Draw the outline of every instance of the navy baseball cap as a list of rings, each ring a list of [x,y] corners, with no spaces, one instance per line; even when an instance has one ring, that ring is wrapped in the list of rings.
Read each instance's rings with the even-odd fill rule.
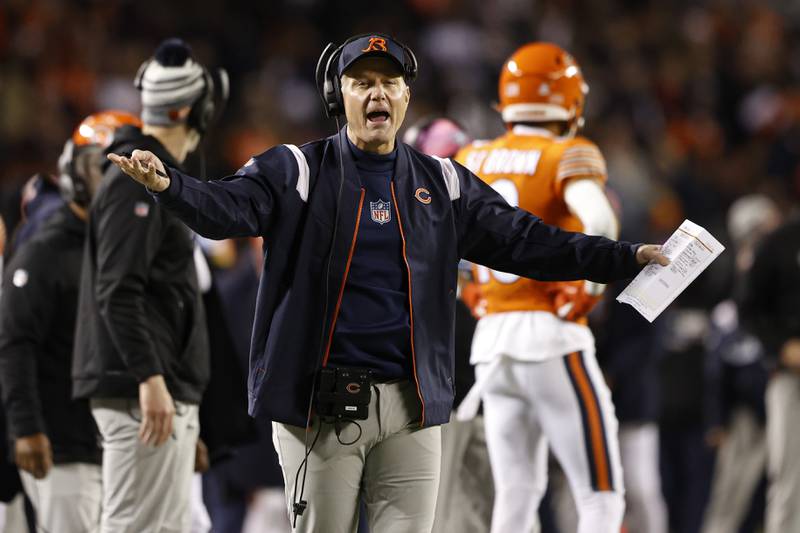
[[[362,58],[372,56],[386,57],[394,61],[398,67],[401,74],[405,75],[405,56],[403,46],[389,36],[388,35],[376,33],[377,34],[365,34],[354,39],[344,46],[340,54],[337,74],[340,76],[351,66],[357,61]]]

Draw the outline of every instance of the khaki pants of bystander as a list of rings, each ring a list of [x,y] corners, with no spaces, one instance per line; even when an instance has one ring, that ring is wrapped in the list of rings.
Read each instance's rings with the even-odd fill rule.
[[[783,371],[771,378],[767,388],[766,400],[767,412],[767,466],[769,483],[767,496],[766,533],[800,533],[800,511],[798,507],[800,500],[800,436],[800,376]]]
[[[100,465],[87,463],[55,464],[44,479],[37,479],[27,472],[19,471],[23,487],[34,508],[36,515],[37,531],[49,533],[95,533],[99,531],[102,494],[101,471]]]
[[[471,420],[461,421],[453,420],[442,428],[442,468],[433,533],[486,533],[490,528],[494,493],[492,473],[488,454],[482,415]]]
[[[176,413],[173,419],[173,433],[166,443],[156,448],[144,445],[138,438],[141,415],[136,399],[92,399],[91,408],[103,440],[103,504],[100,533],[182,533],[188,531],[191,525],[190,497],[196,445],[199,433],[198,406],[176,402]]]

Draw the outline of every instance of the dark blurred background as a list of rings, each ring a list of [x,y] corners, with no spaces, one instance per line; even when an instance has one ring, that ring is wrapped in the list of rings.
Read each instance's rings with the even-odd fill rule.
[[[324,45],[356,33],[380,30],[394,35],[412,47],[420,59],[420,76],[415,84],[407,125],[423,114],[444,114],[462,121],[476,138],[495,135],[503,128],[491,105],[496,99],[496,79],[503,61],[517,46],[532,40],[550,40],[570,50],[580,63],[590,86],[586,134],[597,142],[608,159],[612,187],[622,200],[625,227],[660,232],[686,216],[703,225],[722,215],[730,201],[745,192],[766,191],[787,205],[800,194],[800,89],[800,2],[791,1],[756,1],[486,0],[324,1],[320,0],[244,1],[4,0],[0,11],[0,171],[4,199],[35,171],[55,171],[56,159],[68,134],[83,117],[99,109],[116,108],[138,111],[138,95],[131,82],[138,67],[164,37],[175,35],[188,39],[202,63],[226,67],[231,76],[232,100],[206,151],[211,176],[232,172],[252,155],[280,142],[301,143],[330,133],[334,127],[324,119],[313,82],[314,65]]]

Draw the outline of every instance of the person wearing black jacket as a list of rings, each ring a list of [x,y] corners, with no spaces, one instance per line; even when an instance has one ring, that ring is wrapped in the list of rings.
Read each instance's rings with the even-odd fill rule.
[[[295,514],[297,531],[354,531],[359,501],[363,496],[371,531],[429,531],[433,523],[441,455],[440,425],[449,420],[455,389],[453,378],[453,330],[457,265],[461,257],[505,271],[545,279],[577,279],[586,277],[601,281],[634,276],[650,259],[668,264],[657,245],[640,246],[562,231],[507,203],[501,196],[462,166],[419,153],[395,138],[404,118],[417,65],[411,50],[385,34],[365,34],[328,48],[319,61],[318,79],[328,113],[346,115],[348,124],[335,135],[300,146],[279,145],[251,159],[232,177],[204,182],[186,175],[147,149],[133,151],[130,157],[110,153],[108,158],[157,195],[159,204],[206,237],[263,236],[265,241],[264,271],[259,286],[250,355],[249,399],[251,415],[274,422],[273,438],[284,474],[288,509]],[[372,383],[346,383],[348,391],[370,390],[367,418],[354,424],[327,424],[310,409],[314,377],[320,366],[344,379],[350,367],[372,372]],[[303,464],[308,464],[308,479],[299,480]]]
[[[765,533],[800,531],[800,512],[797,507],[800,500],[800,398],[800,282],[800,218],[793,217],[764,239],[755,251],[752,266],[746,276],[739,312],[744,326],[757,336],[763,346],[765,357],[774,371],[767,384],[766,401],[767,426],[766,431],[768,487]]]
[[[82,533],[95,530],[99,525],[101,497],[101,455],[95,423],[86,402],[72,400],[70,374],[88,204],[101,176],[103,141],[95,134],[99,129],[112,130],[122,123],[136,121],[135,117],[117,112],[101,112],[86,118],[67,142],[59,162],[61,193],[65,201],[18,247],[7,268],[0,300],[0,389],[7,414],[14,459],[20,470],[23,487],[34,507],[38,525],[44,530]]]
[[[158,206],[150,195],[113,166],[109,165],[90,210],[80,293],[73,370],[73,396],[88,400],[103,440],[103,508],[100,531],[187,531],[190,521],[189,498],[199,432],[198,406],[209,379],[209,350],[205,316],[195,265],[193,234],[178,219]],[[142,65],[135,83],[142,93],[142,129],[127,127],[119,129],[109,151],[128,152],[142,145],[177,167],[195,149],[213,113],[213,89],[208,71],[191,57],[191,51],[183,41],[171,38],[160,45],[153,58]]]

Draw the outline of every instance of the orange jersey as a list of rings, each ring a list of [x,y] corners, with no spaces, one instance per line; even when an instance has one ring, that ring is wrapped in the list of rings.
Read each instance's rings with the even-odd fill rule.
[[[556,137],[545,130],[518,126],[494,141],[477,141],[465,147],[454,158],[490,185],[510,203],[537,215],[546,223],[571,231],[582,231],[583,227],[579,219],[570,212],[564,200],[564,188],[567,181],[575,179],[595,179],[604,183],[606,179],[605,161],[596,145],[587,139],[581,137],[566,139]],[[488,314],[512,311],[542,311],[555,312],[554,297],[557,289],[564,282],[540,282],[478,266],[475,273],[487,302],[486,310]]]

